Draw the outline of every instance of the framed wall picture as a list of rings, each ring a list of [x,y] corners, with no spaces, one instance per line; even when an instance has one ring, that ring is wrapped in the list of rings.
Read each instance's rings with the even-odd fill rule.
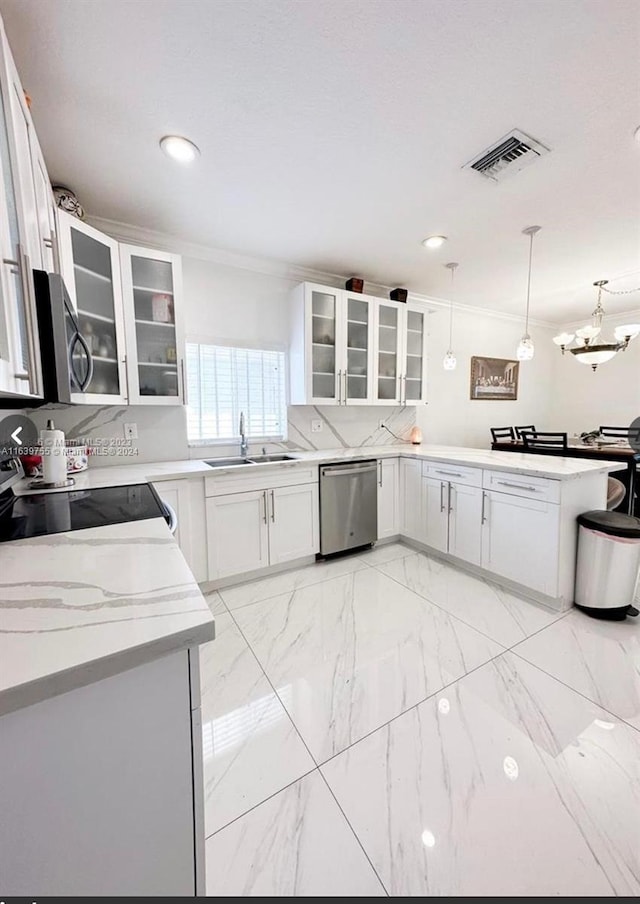
[[[518,394],[519,362],[515,360],[492,358],[473,356],[471,360],[470,385],[470,400],[517,400]]]

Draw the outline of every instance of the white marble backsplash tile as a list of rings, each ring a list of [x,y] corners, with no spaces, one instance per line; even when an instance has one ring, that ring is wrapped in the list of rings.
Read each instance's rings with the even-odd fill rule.
[[[103,443],[108,452],[92,458],[92,466],[120,465],[148,461],[167,461],[221,457],[238,454],[239,443],[198,447],[188,447],[185,410],[182,406],[86,406],[48,405],[28,413],[38,428],[44,428],[49,417],[53,419],[57,428],[62,429],[70,440],[84,438],[92,442]],[[365,406],[337,407],[289,406],[287,441],[264,444],[268,451],[287,450],[296,452],[393,444],[399,441],[379,425],[382,420],[399,437],[406,440],[416,421],[416,408]],[[139,438],[124,445],[124,425],[128,423],[136,423]],[[316,419],[323,424],[320,432],[312,432],[312,423]],[[250,451],[260,451],[262,443],[250,444]]]

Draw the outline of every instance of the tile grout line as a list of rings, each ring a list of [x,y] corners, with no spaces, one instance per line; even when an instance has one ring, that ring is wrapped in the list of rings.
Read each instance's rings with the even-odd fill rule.
[[[242,585],[241,584],[230,587],[217,590],[229,612],[235,611],[273,599],[276,597],[300,591],[323,583],[350,575],[364,569],[356,568],[343,574],[335,575],[331,577],[326,577],[316,582],[276,593],[266,597],[252,601],[236,607],[232,609],[224,599],[223,594],[224,589],[230,590]],[[354,557],[354,561],[359,561],[358,557]],[[286,574],[290,572],[283,572],[280,574]],[[369,568],[375,567],[373,566],[366,566]],[[274,578],[280,575],[273,575]]]
[[[349,828],[386,895],[390,896],[360,839],[356,833],[320,769],[316,759],[299,730],[292,717],[266,672],[252,647],[234,616],[232,611],[228,612],[255,660],[258,666],[289,719],[294,730],[309,754],[315,768],[294,780],[283,788],[256,804],[251,808],[231,821],[228,825],[235,821],[273,797],[315,772],[319,774],[321,778],[335,802]],[[207,837],[213,837],[216,832]]]
[[[532,634],[518,640],[511,646],[506,645],[501,641],[497,640],[483,630],[471,624],[461,617],[452,613],[446,608],[429,597],[403,583],[397,578],[391,575],[386,574],[379,566],[373,565],[372,567],[379,571],[379,573],[393,581],[405,589],[438,608],[442,612],[482,635],[487,639],[501,646],[506,650],[512,649],[512,646],[521,643],[543,630],[555,624],[571,612],[571,608],[565,612],[557,613],[557,617],[552,622],[537,629]],[[529,602],[526,598],[522,598],[522,602]],[[422,554],[416,551],[416,555]],[[482,580],[480,577],[475,579]],[[408,556],[402,558],[410,558]],[[388,563],[380,563],[384,565]],[[470,575],[472,578],[476,576]]]
[[[611,710],[600,702],[588,696],[584,693],[568,684],[562,679],[538,665],[530,661],[523,655],[515,650],[515,648],[512,648],[508,651],[528,665],[536,669],[561,684],[569,690],[577,694],[587,701],[591,703],[620,722],[640,733],[640,727],[635,726],[626,719]],[[518,646],[525,641],[521,641],[514,646]]]

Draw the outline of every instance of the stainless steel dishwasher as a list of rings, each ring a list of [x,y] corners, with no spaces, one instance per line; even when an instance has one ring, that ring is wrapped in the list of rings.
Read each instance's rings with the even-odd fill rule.
[[[377,539],[377,460],[361,460],[320,466],[320,554],[325,556],[374,543]]]

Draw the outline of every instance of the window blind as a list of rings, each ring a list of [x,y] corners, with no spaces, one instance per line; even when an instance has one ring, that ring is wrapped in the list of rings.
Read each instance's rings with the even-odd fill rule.
[[[244,411],[246,435],[250,439],[285,439],[286,432],[285,355],[281,351],[248,349],[187,342],[186,349],[187,379],[187,424],[189,441],[191,445],[216,441],[234,441],[238,439],[240,413]]]

